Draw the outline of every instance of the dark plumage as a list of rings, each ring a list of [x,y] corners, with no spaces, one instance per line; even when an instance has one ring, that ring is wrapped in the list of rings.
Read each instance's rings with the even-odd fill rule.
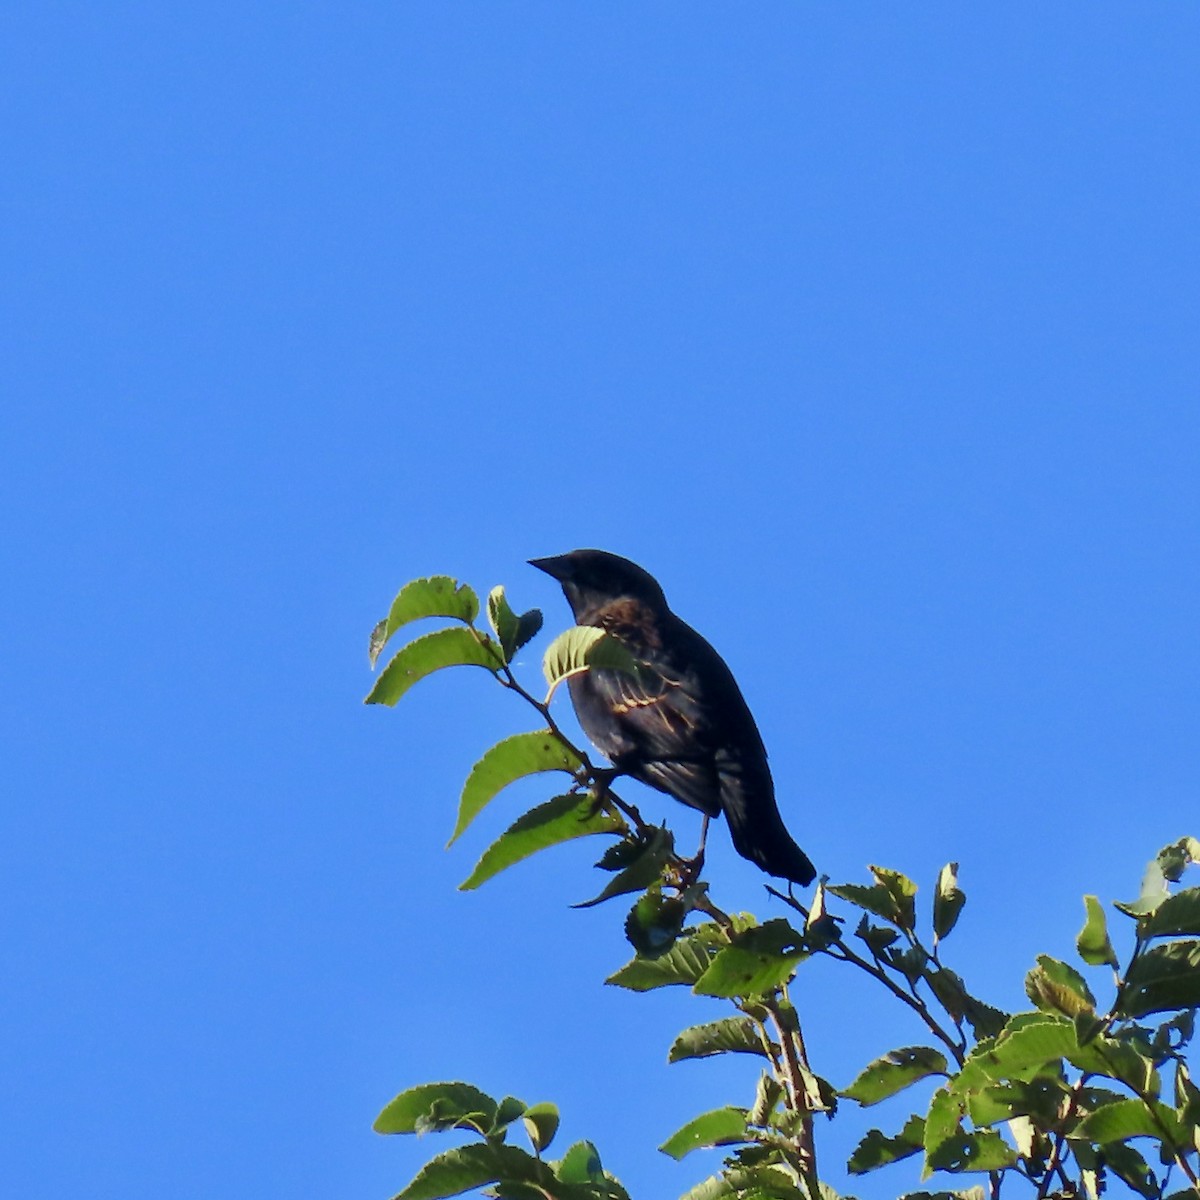
[[[643,665],[637,675],[610,669],[592,669],[569,678],[569,688],[580,724],[591,741],[610,759],[616,769],[712,817],[724,811],[737,852],[770,874],[807,886],[816,875],[812,863],[791,838],[778,812],[765,748],[755,721],[727,664],[703,637],[670,611],[658,581],[639,566],[619,556],[596,550],[577,550],[561,556],[531,560],[531,564],[560,581],[578,625],[598,626],[623,643]]]

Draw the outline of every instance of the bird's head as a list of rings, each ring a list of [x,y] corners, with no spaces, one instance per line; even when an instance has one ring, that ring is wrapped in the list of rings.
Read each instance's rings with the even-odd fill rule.
[[[628,599],[637,601],[657,613],[667,611],[667,605],[661,586],[647,571],[627,559],[601,550],[580,549],[558,556],[529,560],[531,564],[559,581],[577,622],[586,624],[588,615],[615,600]]]

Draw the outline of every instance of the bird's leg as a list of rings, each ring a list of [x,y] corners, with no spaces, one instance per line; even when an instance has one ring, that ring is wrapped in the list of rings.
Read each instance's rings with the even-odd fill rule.
[[[686,888],[696,881],[703,867],[705,860],[705,850],[707,834],[711,817],[707,813],[703,815],[700,842],[697,852],[691,859],[680,857],[681,869],[680,873],[682,886]]]

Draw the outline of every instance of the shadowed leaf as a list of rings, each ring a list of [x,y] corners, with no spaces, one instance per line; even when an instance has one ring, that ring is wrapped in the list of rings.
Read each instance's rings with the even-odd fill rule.
[[[428,1083],[402,1092],[381,1111],[373,1126],[374,1131],[382,1134],[419,1133],[452,1128],[471,1128],[483,1135],[492,1128],[499,1107],[494,1099],[473,1086],[462,1082]]]
[[[870,1063],[841,1095],[857,1101],[865,1107],[889,1098],[913,1083],[933,1075],[945,1075],[948,1070],[947,1059],[938,1051],[929,1047],[913,1046],[894,1050]]]
[[[554,1196],[555,1177],[548,1166],[519,1148],[491,1143],[481,1143],[450,1150],[432,1159],[397,1196],[394,1200],[439,1200],[504,1180],[529,1183],[547,1188],[546,1195]]]
[[[669,1052],[668,1061],[672,1063],[693,1058],[702,1058],[724,1053],[743,1053],[766,1057],[767,1053],[757,1026],[751,1019],[743,1017],[732,1017],[688,1028],[679,1034]]]
[[[1163,936],[1200,935],[1200,888],[1190,888],[1169,897],[1142,924],[1139,931],[1143,937],[1150,938]]]
[[[1134,1017],[1157,1012],[1200,1007],[1200,941],[1190,939],[1149,948],[1137,956],[1127,973],[1117,1004],[1122,1015]]]
[[[854,1150],[847,1164],[847,1170],[852,1174],[863,1174],[909,1157],[921,1151],[923,1147],[924,1119],[916,1114],[909,1118],[900,1134],[890,1138],[877,1129],[871,1129]]]
[[[678,939],[667,954],[652,960],[636,958],[609,977],[606,983],[635,991],[647,991],[666,986],[693,986],[701,977],[721,947],[727,944],[727,935],[713,922],[689,930],[684,936]]]
[[[953,862],[945,865],[940,872],[934,897],[933,914],[934,944],[943,939],[953,930],[966,900],[965,894],[959,889],[957,880],[958,864]]]

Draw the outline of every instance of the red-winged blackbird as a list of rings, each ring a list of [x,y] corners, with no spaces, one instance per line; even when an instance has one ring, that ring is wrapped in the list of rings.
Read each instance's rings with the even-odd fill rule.
[[[812,863],[791,838],[778,812],[765,747],[755,721],[727,664],[703,637],[670,611],[658,581],[635,563],[601,550],[577,550],[561,556],[531,560],[531,564],[560,581],[578,625],[598,626],[625,645],[641,665],[637,675],[612,669],[591,669],[568,679],[577,718],[589,739],[610,759],[615,769],[670,795],[705,814],[706,820],[724,811],[737,852],[770,874],[807,886],[816,875]]]

